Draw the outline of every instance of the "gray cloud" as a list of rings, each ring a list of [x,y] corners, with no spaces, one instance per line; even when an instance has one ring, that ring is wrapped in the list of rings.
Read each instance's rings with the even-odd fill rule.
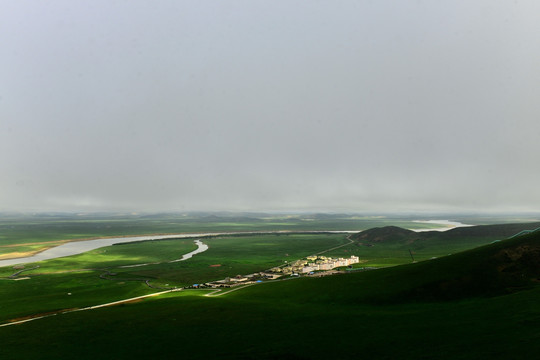
[[[449,210],[534,210],[540,199],[540,171],[536,164],[540,152],[539,91],[540,26],[534,16],[540,9],[536,2],[456,1],[437,3],[415,1],[361,2],[246,1],[208,2],[160,1],[20,2],[5,4],[0,19],[0,210],[99,210],[106,209],[163,210],[325,210],[338,211]]]

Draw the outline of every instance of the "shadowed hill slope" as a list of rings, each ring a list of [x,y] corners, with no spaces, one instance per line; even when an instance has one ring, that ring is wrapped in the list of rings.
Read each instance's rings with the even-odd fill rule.
[[[486,297],[507,294],[532,287],[540,283],[540,231],[531,234],[505,240],[450,256],[428,261],[367,272],[322,279],[318,282],[299,284],[304,294],[317,291],[330,294],[326,300],[360,303],[393,303],[445,301],[477,297]],[[400,234],[407,234],[406,230]]]
[[[530,234],[506,240],[427,263],[414,264],[401,275],[407,276],[407,272],[411,271],[431,274],[424,283],[400,294],[400,298],[407,298],[419,300],[445,300],[465,298],[473,296],[491,296],[509,293],[529,288],[540,283],[540,231]]]

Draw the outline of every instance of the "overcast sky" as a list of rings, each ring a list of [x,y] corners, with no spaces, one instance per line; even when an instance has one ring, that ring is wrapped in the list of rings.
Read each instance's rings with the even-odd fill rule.
[[[0,210],[149,211],[171,210],[328,211],[537,211],[540,201],[540,5],[539,1],[407,1],[291,1],[163,1],[124,0],[0,1]]]

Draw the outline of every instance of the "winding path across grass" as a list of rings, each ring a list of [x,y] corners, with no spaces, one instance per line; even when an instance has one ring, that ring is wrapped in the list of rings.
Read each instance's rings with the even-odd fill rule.
[[[98,305],[91,306],[77,309],[62,310],[55,312],[49,313],[42,315],[38,315],[19,320],[17,320],[2,324],[0,324],[0,327],[3,327],[12,325],[16,325],[24,323],[31,321],[45,318],[55,316],[61,314],[65,314],[74,312],[91,310],[100,308],[105,307],[118,305],[135,301],[141,300],[147,298],[156,296],[175,291],[180,291],[178,290],[168,290],[154,293],[131,298],[121,300]]]

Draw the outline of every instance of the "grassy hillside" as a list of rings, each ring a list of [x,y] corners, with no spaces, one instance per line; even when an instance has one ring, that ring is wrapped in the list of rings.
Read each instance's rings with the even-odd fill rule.
[[[381,359],[503,359],[534,358],[540,354],[540,287],[536,286],[539,276],[540,232],[496,243],[444,258],[415,264],[317,279],[302,279],[251,286],[220,297],[204,297],[204,291],[186,291],[122,306],[56,316],[16,326],[0,328],[0,357],[14,359],[40,358],[119,359],[147,358],[232,359],[354,359],[366,357]]]

